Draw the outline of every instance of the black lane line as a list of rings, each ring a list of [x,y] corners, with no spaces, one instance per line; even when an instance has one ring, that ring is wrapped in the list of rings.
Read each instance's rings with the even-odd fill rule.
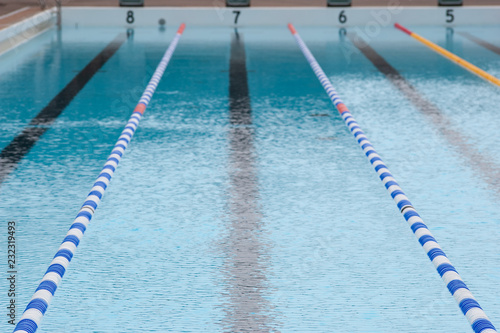
[[[229,75],[229,89],[230,123],[233,125],[252,125],[252,119],[247,75],[246,60],[246,55],[242,38],[236,31],[231,43],[231,51]]]
[[[227,259],[223,272],[225,274],[227,302],[224,306],[225,317],[222,322],[225,332],[272,332],[269,313],[272,308],[266,298],[266,286],[267,248],[264,242],[264,236],[261,213],[258,200],[259,196],[258,190],[254,141],[254,130],[252,126],[252,113],[247,79],[246,58],[244,44],[241,36],[236,32],[232,39],[229,78],[230,83],[229,92],[230,126],[229,135],[230,152],[229,160],[230,186],[229,193],[230,197],[228,203],[230,215],[228,238],[224,245]]]
[[[60,91],[58,95],[53,98],[46,107],[39,112],[23,130],[0,153],[0,185],[12,171],[15,170],[18,164],[31,149],[57,118],[97,72],[116,52],[127,39],[126,33],[119,35],[104,48],[93,60]]]
[[[465,157],[468,163],[478,171],[482,175],[484,180],[500,195],[500,190],[497,186],[500,185],[500,168],[495,162],[490,160],[479,152],[474,146],[469,143],[470,139],[466,136],[452,128],[453,126],[451,122],[442,112],[438,107],[429,101],[380,55],[355,33],[349,33],[348,36],[351,41],[394,86],[423,114],[432,122],[447,141],[450,146],[454,146],[461,156]]]
[[[490,43],[467,32],[458,32],[460,35],[481,46],[499,55],[500,55],[500,47],[497,46]]]

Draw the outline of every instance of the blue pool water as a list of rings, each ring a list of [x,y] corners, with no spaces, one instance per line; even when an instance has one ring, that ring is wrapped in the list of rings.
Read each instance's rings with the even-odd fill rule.
[[[234,29],[188,26],[131,144],[47,312],[39,332],[245,332],[472,332],[468,323],[323,90],[286,28],[242,28],[238,31],[245,50],[253,124],[247,127],[229,124],[229,67]],[[402,94],[335,28],[299,28],[299,32],[352,112],[494,324],[500,325],[500,235],[499,180],[491,176],[500,168],[499,89],[446,60],[394,28],[386,28],[368,43],[440,110],[442,122],[425,115]],[[18,318],[27,304],[176,30],[169,28],[163,32],[156,29],[138,29],[75,98],[0,187],[0,215],[5,229],[0,246],[6,249],[8,220],[17,222],[18,273],[17,288]],[[123,29],[66,29],[59,34],[53,29],[0,58],[0,94],[2,102],[0,142],[1,150]],[[453,34],[442,27],[410,27],[422,35],[499,77],[500,56],[475,44],[457,33],[462,30],[500,46],[497,27],[459,27]],[[1,279],[2,308],[7,307],[7,280]],[[0,325],[2,331],[12,330],[5,316]],[[480,165],[473,158],[477,152],[488,163]],[[6,253],[0,269],[7,272]],[[445,122],[459,137],[442,128]]]

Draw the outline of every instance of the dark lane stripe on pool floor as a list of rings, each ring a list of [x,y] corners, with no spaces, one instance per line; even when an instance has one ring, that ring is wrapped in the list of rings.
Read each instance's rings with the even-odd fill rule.
[[[498,186],[500,183],[500,167],[480,153],[470,142],[469,138],[457,131],[453,129],[450,121],[442,112],[439,108],[429,101],[413,86],[391,65],[359,36],[354,33],[348,33],[349,39],[372,63],[419,111],[430,119],[447,141],[450,146],[454,146],[461,156],[465,157],[468,163],[480,172],[482,177],[491,187],[495,191],[500,194]]]
[[[458,32],[458,34],[481,46],[499,55],[500,55],[500,47],[497,46],[490,43],[471,34],[467,32]]]
[[[246,61],[246,56],[243,39],[236,31],[231,43],[231,51],[229,75],[229,97],[230,119],[230,123],[233,125],[252,125],[252,114],[248,84]]]
[[[31,149],[57,118],[91,79],[116,52],[127,39],[127,35],[124,33],[119,35],[112,41],[80,72],[73,79],[66,87],[61,90],[57,96],[52,99],[46,107],[39,112],[23,130],[0,153],[0,184],[4,181],[11,172],[16,169],[18,164]]]
[[[229,169],[230,177],[229,202],[230,220],[228,238],[224,245],[227,259],[224,270],[228,302],[224,306],[225,317],[223,320],[224,332],[269,332],[274,331],[271,326],[269,313],[271,309],[269,302],[266,298],[266,247],[263,241],[264,236],[261,213],[258,200],[259,196],[255,164],[254,129],[252,125],[252,113],[247,76],[245,47],[242,37],[236,31],[232,39],[229,78],[229,116],[231,126],[229,130]]]

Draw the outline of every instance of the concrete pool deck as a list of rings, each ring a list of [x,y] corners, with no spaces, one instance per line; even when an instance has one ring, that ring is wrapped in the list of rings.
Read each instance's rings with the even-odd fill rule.
[[[36,6],[24,6],[14,5],[12,6],[0,6],[0,30],[31,17],[41,12],[42,12],[41,8]]]

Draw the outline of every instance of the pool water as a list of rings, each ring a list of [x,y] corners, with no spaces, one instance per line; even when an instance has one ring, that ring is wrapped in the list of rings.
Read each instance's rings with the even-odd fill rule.
[[[335,109],[286,28],[208,28],[188,26],[144,117],[37,332],[472,332],[469,325]],[[427,115],[404,96],[337,28],[296,27],[343,99],[493,323],[500,323],[500,235],[499,180],[491,176],[500,170],[499,89],[445,59],[394,28],[386,28],[365,40],[440,112],[438,118]],[[5,231],[0,246],[7,248],[7,221],[16,221],[18,319],[31,297],[176,30],[170,29],[136,29],[111,59],[99,70],[0,186],[0,214]],[[0,146],[1,150],[123,29],[65,28],[61,33],[52,29],[0,58],[0,94],[2,101]],[[462,30],[500,46],[498,27],[456,27],[454,32],[441,27],[409,27],[499,78],[500,56],[459,35]],[[238,68],[246,68],[251,121],[231,122],[230,75],[234,54],[240,55]],[[6,278],[0,281],[3,311],[8,304]],[[14,329],[5,318],[0,323],[2,332]],[[0,269],[7,273],[7,253]],[[477,155],[488,163],[477,164]],[[346,30],[360,34],[361,29]]]

